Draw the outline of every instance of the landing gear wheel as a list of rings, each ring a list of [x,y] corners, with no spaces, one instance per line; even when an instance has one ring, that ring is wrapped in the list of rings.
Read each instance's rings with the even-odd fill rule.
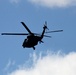
[[[32,48],[35,50],[35,47]]]

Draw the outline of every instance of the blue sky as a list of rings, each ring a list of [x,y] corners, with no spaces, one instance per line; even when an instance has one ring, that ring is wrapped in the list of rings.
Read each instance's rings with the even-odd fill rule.
[[[6,75],[7,72],[7,75],[10,71],[10,73],[9,75],[15,71],[18,68],[19,64],[22,68],[22,64],[24,67],[24,64],[28,66],[27,67],[33,63],[34,64],[32,61],[35,59],[35,55],[33,59],[34,52],[39,59],[40,58],[39,54],[42,53],[42,57],[46,58],[43,56],[46,55],[48,58],[48,54],[46,54],[49,50],[50,53],[56,53],[55,58],[57,55],[59,51],[60,53],[58,57],[59,58],[65,58],[71,54],[68,53],[72,53],[71,55],[71,58],[76,52],[76,18],[76,0],[56,0],[58,1],[52,0],[54,1],[50,0],[1,0],[0,3],[0,33],[5,32],[27,32],[25,28],[22,26],[20,22],[22,21],[26,23],[26,24],[32,32],[36,32],[38,33],[42,32],[43,29],[42,28],[45,21],[47,21],[49,30],[52,30],[63,29],[64,31],[60,33],[56,33],[46,34],[52,36],[51,40],[50,38],[43,38],[44,44],[40,44],[36,46],[36,50],[34,51],[33,51],[32,47],[31,49],[23,48],[22,45],[23,42],[26,37],[27,36],[1,36],[0,34],[0,75]],[[54,58],[55,57],[50,56],[50,60],[52,58],[56,61]],[[18,75],[16,74],[12,74],[13,75]],[[63,55],[66,54],[66,56]],[[75,59],[76,59],[76,57],[75,55]],[[57,57],[56,59],[58,60]],[[71,52],[75,52],[73,53]],[[67,75],[69,75],[68,73]],[[69,61],[69,58],[68,59]]]

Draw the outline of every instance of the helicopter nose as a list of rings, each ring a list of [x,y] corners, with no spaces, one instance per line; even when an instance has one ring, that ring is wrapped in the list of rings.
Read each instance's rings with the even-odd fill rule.
[[[25,48],[25,45],[22,45],[23,48]]]
[[[24,49],[26,46],[25,42],[24,41],[22,45]]]

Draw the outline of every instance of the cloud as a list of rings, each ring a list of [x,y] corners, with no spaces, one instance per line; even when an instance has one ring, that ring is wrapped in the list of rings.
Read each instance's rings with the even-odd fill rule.
[[[9,60],[5,67],[3,71],[6,72],[12,67],[10,66],[14,66],[15,62],[16,61],[13,61]]]
[[[17,4],[22,0],[10,0],[11,3],[13,3]]]
[[[27,0],[34,4],[47,7],[52,7],[50,8],[55,7],[66,7],[74,5],[76,5],[76,0]]]
[[[38,57],[34,52],[32,59],[33,61],[34,59],[33,64],[33,66],[32,64],[30,68],[25,68],[27,67],[22,68],[23,66],[21,68],[17,69],[16,70],[11,72],[12,73],[8,73],[8,75],[76,75],[76,53],[74,52],[69,53],[69,54],[55,53],[48,52],[47,54],[43,56],[41,53]]]

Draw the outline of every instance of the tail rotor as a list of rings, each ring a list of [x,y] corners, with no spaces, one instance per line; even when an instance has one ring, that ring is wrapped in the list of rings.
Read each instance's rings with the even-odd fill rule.
[[[47,26],[47,21],[45,21],[44,28],[48,30],[49,30]]]

